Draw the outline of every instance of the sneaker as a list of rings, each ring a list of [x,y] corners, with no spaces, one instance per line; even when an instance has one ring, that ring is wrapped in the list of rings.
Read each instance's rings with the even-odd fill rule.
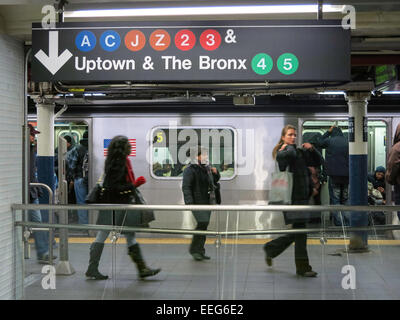
[[[201,254],[204,261],[205,260],[210,260],[211,259],[210,256],[204,255],[206,254]]]
[[[194,259],[194,260],[198,261],[202,261],[204,259],[202,254],[198,253],[193,253],[192,256]]]
[[[317,272],[313,271],[309,271],[302,273],[296,272],[297,275],[304,277],[315,277],[317,276]]]
[[[270,257],[264,247],[265,254],[265,258],[266,264],[270,267],[272,267],[273,263],[273,259]]]
[[[49,254],[44,254],[44,255],[38,258],[39,265],[40,264],[49,264]],[[57,256],[53,255],[53,262],[56,258],[57,260]]]
[[[266,255],[265,259],[266,263],[269,267],[272,267],[273,266],[273,262],[272,258],[267,255]]]

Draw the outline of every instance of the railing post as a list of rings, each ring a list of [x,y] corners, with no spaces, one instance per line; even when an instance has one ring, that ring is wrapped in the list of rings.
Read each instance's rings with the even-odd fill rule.
[[[71,275],[75,273],[74,269],[71,265],[69,261],[68,250],[68,229],[64,228],[59,228],[59,255],[60,255],[58,264],[56,267],[56,275]],[[67,204],[67,200],[68,190],[67,182],[65,180],[60,182],[59,186],[60,194],[60,200],[61,204]],[[67,225],[68,223],[68,210],[62,210],[60,213],[60,223]]]
[[[221,237],[220,232],[220,211],[215,211],[216,217],[216,238],[215,242],[216,250],[216,255],[217,263],[216,261],[217,269],[217,295],[220,300],[221,298],[221,289],[220,280],[221,282],[220,275],[220,266],[221,268],[220,259]]]
[[[49,231],[48,243],[49,253],[49,264],[52,265],[53,263],[53,242],[54,232],[53,228],[50,228]],[[53,204],[54,195],[52,190],[48,185],[41,183],[31,183],[28,185],[32,186],[36,186],[44,188],[48,191],[49,197],[49,205]],[[54,219],[53,218],[53,213],[54,213],[53,209],[49,209],[49,224],[53,224]],[[29,246],[29,244],[28,240],[30,233],[29,235],[24,233],[24,237],[28,246]]]

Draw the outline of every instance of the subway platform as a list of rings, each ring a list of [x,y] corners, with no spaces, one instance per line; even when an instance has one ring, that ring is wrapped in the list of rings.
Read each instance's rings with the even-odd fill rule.
[[[122,236],[114,246],[107,240],[100,263],[99,271],[111,277],[104,281],[87,280],[84,274],[88,264],[90,244],[95,238],[69,238],[69,260],[76,273],[67,276],[57,275],[55,279],[56,289],[44,289],[42,283],[46,274],[41,273],[43,267],[35,258],[35,249],[31,243],[31,259],[25,259],[25,300],[187,300],[216,300],[220,299],[241,300],[393,300],[400,299],[400,281],[399,277],[400,253],[400,240],[369,239],[369,252],[353,254],[344,253],[349,239],[328,239],[327,244],[322,244],[319,239],[308,239],[308,252],[311,266],[319,273],[317,278],[303,278],[295,275],[294,250],[293,245],[275,259],[272,268],[266,265],[262,248],[267,239],[253,239],[237,238],[223,239],[220,248],[215,247],[215,238],[208,237],[206,249],[212,260],[194,261],[188,252],[189,238],[138,238],[147,264],[151,267],[161,267],[162,271],[158,275],[140,281],[135,266],[127,255],[125,240]],[[355,268],[349,273],[347,265]]]

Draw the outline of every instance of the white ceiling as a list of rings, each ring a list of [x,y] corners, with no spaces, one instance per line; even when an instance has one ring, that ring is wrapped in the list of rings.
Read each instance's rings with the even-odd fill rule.
[[[376,1],[360,0],[346,1],[332,0],[323,2],[329,4],[349,4],[354,6],[356,10],[356,29],[352,31],[353,42],[352,50],[358,52],[368,51],[378,53],[400,53],[400,0],[386,0]],[[31,23],[40,22],[43,16],[41,10],[43,5],[49,4],[50,0],[0,0],[0,32],[25,41],[31,41]],[[274,4],[312,4],[318,2],[314,0],[304,1],[293,0],[279,1],[274,0],[254,1],[237,0],[227,1],[193,1],[183,0],[179,1],[157,0],[137,1],[77,0],[68,0],[65,10],[71,10],[82,8],[118,8],[137,7],[188,6],[205,5]],[[226,19],[230,20],[245,19],[269,19],[273,17],[266,15],[253,15],[248,17],[238,16],[208,16],[206,20],[215,20]],[[316,19],[316,15],[304,14],[295,16],[301,19]],[[324,18],[343,18],[341,14],[324,14]],[[167,20],[194,20],[194,18],[171,17]],[[293,16],[281,15],[273,18],[285,19],[294,17]],[[97,18],[96,21],[105,21],[106,19]],[[161,20],[155,17],[146,20]],[[126,22],[133,19],[125,18]],[[65,22],[78,20],[65,20]],[[135,20],[144,20],[135,18]],[[204,19],[204,17],[196,19]]]

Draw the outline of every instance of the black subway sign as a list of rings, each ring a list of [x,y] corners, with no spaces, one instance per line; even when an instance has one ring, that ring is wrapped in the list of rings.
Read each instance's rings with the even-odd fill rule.
[[[350,31],[342,28],[341,21],[324,20],[319,21],[223,21],[167,22],[140,22],[118,23],[114,22],[90,23],[61,23],[52,29],[43,29],[40,24],[33,24],[32,39],[33,50],[32,77],[34,81],[159,81],[163,82],[188,81],[350,81]]]

